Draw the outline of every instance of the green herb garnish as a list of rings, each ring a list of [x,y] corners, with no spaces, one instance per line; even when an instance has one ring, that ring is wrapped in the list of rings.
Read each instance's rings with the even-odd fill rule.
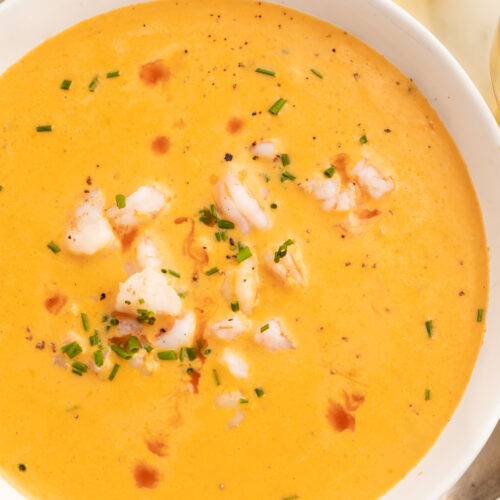
[[[478,309],[477,312],[477,322],[482,322],[483,318],[484,310],[482,309]]]
[[[173,270],[169,269],[168,270],[168,274],[169,274],[177,278],[180,278],[181,276],[180,274]]]
[[[294,242],[290,239],[288,239],[281,245],[275,253],[274,256],[274,262],[278,264],[279,260],[287,255],[287,250],[289,246],[294,244]]]
[[[81,313],[81,318],[82,326],[85,331],[89,331],[89,324],[88,317],[86,313]]]
[[[284,153],[283,153],[280,155],[283,168],[284,167],[290,165],[291,162],[288,154]]]
[[[176,360],[179,358],[178,357],[177,353],[173,350],[169,350],[165,351],[161,351],[157,353],[158,358],[161,360]]]
[[[283,171],[280,177],[280,180],[282,183],[286,181],[287,180],[293,181],[297,178],[293,174],[287,171]]]
[[[60,252],[61,250],[59,246],[55,243],[52,241],[50,242],[49,242],[47,246],[52,252],[56,254]]]
[[[210,269],[204,273],[208,276],[212,275],[218,272],[219,271],[218,267],[214,267]]]
[[[272,114],[277,116],[287,101],[283,98],[279,98],[269,109],[268,111]]]
[[[84,373],[86,373],[88,369],[87,365],[86,365],[83,363],[76,361],[72,363],[72,372],[80,376]]]
[[[252,254],[248,246],[247,246],[240,249],[236,257],[237,258],[237,262],[240,263],[244,261],[252,256]]]
[[[19,465],[18,463],[18,467],[19,471],[24,472],[25,472],[27,468],[25,464],[20,463]]]
[[[263,391],[262,387],[258,387],[254,389],[256,394],[259,398],[263,396],[264,394],[264,389]]]
[[[429,320],[425,322],[425,324],[426,330],[429,338],[431,338],[433,334],[433,324],[432,320]]]
[[[277,209],[278,207],[279,206],[275,203],[271,203],[270,206],[271,209]]]
[[[217,385],[218,386],[220,385],[220,381],[219,376],[216,369],[213,369],[213,373],[216,386]]]
[[[270,328],[270,325],[267,323],[260,328],[260,332],[263,332]]]
[[[234,229],[235,226],[233,222],[226,220],[218,219],[217,222],[217,226],[222,229]]]
[[[364,145],[365,144],[366,144],[368,140],[367,139],[366,135],[362,135],[364,136],[361,136],[359,140],[360,144]]]
[[[106,78],[115,78],[120,76],[120,72],[118,71],[111,71],[113,72],[109,72],[106,74]]]
[[[97,367],[102,367],[103,365],[104,360],[103,357],[103,352],[100,350],[96,351],[93,353],[94,361]]]
[[[100,344],[100,340],[98,330],[95,330],[95,331],[94,335],[89,336],[89,342],[91,346],[101,345]]]
[[[65,90],[69,90],[70,87],[72,82],[73,81],[64,79],[61,84],[60,87],[60,89]]]
[[[88,89],[89,87],[89,91],[93,92],[96,90],[98,83],[98,75],[96,75],[89,84]]]
[[[65,345],[61,348],[61,351],[65,354],[71,359],[73,358],[82,352],[82,349],[78,342],[74,341]]]
[[[129,353],[133,354],[137,353],[140,349],[140,344],[138,338],[135,336],[130,336],[127,342],[127,349]]]
[[[310,71],[316,76],[321,79],[323,79],[323,75],[320,72],[315,69],[311,68]]]
[[[124,359],[128,360],[132,358],[132,354],[126,351],[117,345],[111,344],[111,349],[120,357]]]
[[[240,404],[245,404],[249,403],[249,400],[245,398],[240,398],[239,400]]]
[[[274,71],[268,70],[261,68],[256,68],[255,72],[259,73],[273,77],[277,76],[276,75],[276,73]]]
[[[37,132],[51,132],[52,130],[52,126],[50,125],[40,125],[42,126],[37,126],[36,129]]]
[[[323,174],[328,178],[332,178],[335,172],[335,168],[332,164],[331,166],[323,171]]]
[[[111,372],[108,378],[111,382],[115,377],[120,367],[121,366],[117,363],[115,363]]]
[[[231,304],[231,308],[233,312],[235,312],[239,311],[239,303],[237,300],[236,302],[232,302]]]
[[[425,394],[425,399],[426,401],[430,400],[431,396],[431,391],[430,389],[426,389]]]
[[[116,205],[118,209],[122,209],[126,207],[126,199],[124,195],[122,194],[118,194],[115,196],[116,204]]]
[[[139,323],[146,323],[153,326],[156,321],[154,314],[154,312],[146,309],[137,309],[137,313],[140,315],[136,317],[136,318]]]
[[[196,359],[196,348],[191,347],[187,347],[186,349],[186,353],[189,360],[192,361],[195,359]]]

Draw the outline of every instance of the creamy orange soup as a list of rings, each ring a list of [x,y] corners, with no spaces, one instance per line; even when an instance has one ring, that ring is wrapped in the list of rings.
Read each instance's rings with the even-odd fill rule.
[[[2,297],[0,318],[0,463],[3,476],[30,499],[90,499],[373,499],[383,494],[417,464],[450,419],[469,379],[482,339],[487,293],[487,251],[480,209],[465,164],[443,124],[413,82],[380,55],[346,32],[295,11],[262,2],[181,0],[137,5],[94,18],[50,39],[9,69],[0,80],[0,214]]]

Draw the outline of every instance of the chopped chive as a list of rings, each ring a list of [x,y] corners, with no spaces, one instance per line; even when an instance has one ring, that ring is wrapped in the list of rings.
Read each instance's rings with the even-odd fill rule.
[[[228,237],[228,235],[226,231],[220,232],[221,236],[222,241],[227,241]]]
[[[202,350],[204,346],[203,343],[201,339],[197,339],[197,343],[198,349],[201,351]]]
[[[102,350],[97,350],[99,351],[95,351],[93,355],[94,357],[94,361],[97,367],[102,367],[103,365],[104,360],[103,359],[103,354]]]
[[[98,330],[95,330],[95,331],[94,335],[89,336],[89,342],[91,346],[101,345],[100,344],[100,340]]]
[[[281,160],[283,168],[284,167],[290,165],[291,162],[290,161],[289,155],[285,153],[283,153],[279,156],[281,156]]]
[[[103,315],[101,319],[101,322],[104,323],[108,321],[108,317],[107,315]]]
[[[42,126],[37,126],[36,129],[37,132],[51,132],[52,130],[52,126],[50,125],[40,125]]]
[[[140,323],[146,323],[150,325],[153,325],[156,321],[156,319],[154,315],[154,312],[146,309],[137,309],[137,313],[140,315],[136,317],[136,320]]]
[[[431,396],[431,391],[430,389],[426,389],[425,394],[425,399],[426,401],[430,400]]]
[[[61,84],[60,87],[60,89],[65,90],[69,90],[70,87],[72,82],[73,81],[64,79]]]
[[[167,273],[167,269],[163,268],[161,270],[162,273],[166,274]]]
[[[429,338],[431,338],[433,334],[433,324],[432,320],[429,320],[425,322],[425,324],[426,330]]]
[[[323,174],[328,178],[332,178],[335,172],[335,168],[332,164],[331,166],[323,171]]]
[[[212,352],[211,349],[207,348],[209,349],[205,349],[203,353],[204,355],[208,355]]]
[[[177,353],[173,350],[169,350],[165,351],[162,351],[157,353],[158,358],[161,360],[176,360],[179,358],[178,357]]]
[[[65,354],[71,359],[73,358],[82,352],[82,349],[78,342],[74,341],[72,342],[64,345],[61,349],[61,351]]]
[[[249,400],[245,398],[240,398],[239,400],[240,404],[245,404],[249,403]]]
[[[270,177],[265,173],[264,172],[263,176],[266,183],[270,182]]]
[[[210,206],[210,212],[213,217],[217,217],[216,205],[212,204]]]
[[[234,229],[235,226],[233,222],[226,220],[219,219],[218,221],[217,219],[217,226],[222,229]]]
[[[86,313],[81,313],[81,320],[83,328],[85,331],[89,331],[89,326],[88,317]]]
[[[216,267],[214,267],[212,268],[205,273],[208,277],[209,276],[218,272],[220,270]]]
[[[18,467],[19,471],[23,472],[27,471],[25,470],[27,469],[25,464],[20,463],[19,465],[18,463]]]
[[[364,145],[365,144],[366,144],[368,140],[367,139],[366,135],[362,135],[364,136],[361,136],[359,140],[360,144]]]
[[[86,364],[76,361],[72,363],[72,371],[80,375],[83,373],[87,372],[88,368]]]
[[[276,75],[276,73],[274,71],[268,70],[261,68],[256,68],[255,72],[259,73],[273,77],[277,76]]]
[[[122,194],[118,194],[115,196],[116,204],[116,205],[118,209],[122,209],[126,207],[126,199],[124,195]]]
[[[89,87],[89,91],[93,92],[96,90],[98,83],[98,75],[96,75],[89,84],[88,89]]]
[[[259,398],[263,396],[264,394],[264,389],[263,391],[262,387],[258,387],[254,389],[256,394]]]
[[[241,248],[236,257],[237,258],[237,262],[240,263],[244,261],[252,256],[252,254],[248,246]]]
[[[153,351],[153,347],[147,343],[143,343],[143,347],[146,351],[147,353],[151,353]]]
[[[61,250],[59,246],[55,243],[52,240],[47,246],[52,252],[56,254],[60,252]]]
[[[269,109],[268,111],[272,114],[277,116],[287,101],[283,98],[279,98]]]
[[[184,356],[186,349],[185,347],[182,347],[179,352],[179,361],[183,362]]]
[[[192,375],[194,373],[194,369],[192,367],[188,367],[186,370],[186,371],[188,375]]]
[[[127,349],[129,353],[133,354],[137,353],[140,349],[140,344],[138,338],[135,336],[130,336],[127,342]]]
[[[260,328],[260,332],[263,332],[270,328],[270,325],[267,323]]]
[[[123,302],[127,305],[131,305],[131,301],[130,300],[126,300]]]
[[[281,174],[280,179],[280,180],[282,183],[288,180],[294,181],[296,178],[297,177],[287,171],[285,171]]]
[[[0,193],[2,191],[3,187],[4,186],[0,185]]]
[[[186,349],[186,353],[189,360],[192,361],[195,359],[196,359],[196,348],[191,347],[187,347]]]
[[[119,324],[119,320],[115,318],[113,318],[110,320],[110,324],[113,326],[115,326]]]
[[[144,304],[145,302],[146,301],[142,298],[141,298],[138,300],[139,304]]]
[[[106,78],[115,78],[120,76],[120,72],[118,71],[111,71],[113,72],[109,72],[106,74]]]
[[[320,72],[315,69],[311,68],[310,71],[316,76],[321,79],[323,79],[323,75]]]
[[[216,369],[213,369],[213,373],[216,386],[217,385],[218,386],[220,385],[220,381],[218,373]]]
[[[294,242],[290,239],[288,239],[281,245],[275,253],[274,256],[274,263],[278,263],[280,259],[285,257],[287,254],[288,248],[289,246],[294,244]]]
[[[169,269],[168,270],[168,274],[169,274],[177,278],[180,278],[181,276],[180,274],[173,270]]]
[[[278,207],[279,206],[275,203],[271,203],[270,206],[271,209],[277,209]]]
[[[222,238],[221,235],[221,233],[220,232],[216,232],[215,235],[217,241],[220,242]]]
[[[477,322],[482,322],[483,318],[483,316],[484,310],[482,309],[478,309],[477,314]]]
[[[235,312],[239,311],[239,303],[237,300],[236,302],[232,302],[231,304],[231,308],[233,312]]]
[[[113,344],[111,344],[111,349],[120,357],[127,360],[132,358],[132,354],[126,351],[120,347]]]
[[[111,372],[108,378],[111,382],[115,377],[120,367],[121,366],[117,363],[115,363]]]
[[[182,292],[179,292],[177,293],[180,298],[185,298],[188,294],[188,292],[186,291]]]

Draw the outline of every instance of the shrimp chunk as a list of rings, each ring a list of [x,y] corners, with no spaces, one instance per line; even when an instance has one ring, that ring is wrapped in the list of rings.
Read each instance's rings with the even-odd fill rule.
[[[128,278],[125,282],[120,284],[115,307],[117,311],[133,315],[137,314],[138,309],[145,309],[152,312],[156,315],[168,315],[175,316],[180,312],[182,304],[180,298],[177,293],[168,283],[166,278],[161,272],[151,269],[145,269],[134,274]]]
[[[130,362],[131,366],[136,369],[140,369],[144,376],[148,376],[150,375],[159,368],[159,363],[152,354],[148,353],[143,349],[142,349],[134,355]]]
[[[248,378],[248,365],[242,356],[233,350],[226,347],[223,353],[222,358],[232,375],[238,378]]]
[[[368,164],[366,159],[363,159],[355,166],[351,173],[352,176],[357,179],[361,187],[365,189],[369,193],[371,197],[377,200],[385,194],[391,191],[395,187],[392,178],[384,178],[377,168]]]
[[[209,329],[209,333],[216,336],[221,339],[225,340],[230,341],[247,331],[248,329],[247,325],[241,320],[239,316],[235,314],[233,317],[217,322],[211,325]]]
[[[146,268],[159,270],[162,266],[162,262],[158,255],[158,252],[156,246],[149,236],[142,237],[137,246],[137,260],[138,264],[141,269],[146,269]]]
[[[234,413],[234,414],[230,420],[227,425],[227,428],[230,429],[237,427],[243,422],[245,415],[243,411],[239,410]]]
[[[237,225],[243,234],[249,234],[252,225],[258,229],[265,230],[271,226],[270,220],[255,198],[233,172],[227,172],[224,178],[223,182],[219,182],[217,186],[218,204],[220,210],[226,217]]]
[[[180,317],[176,319],[172,326],[167,332],[162,334],[155,339],[154,344],[158,347],[169,349],[177,349],[181,347],[191,345],[193,341],[196,328],[196,318],[194,313],[190,312],[186,312]]]
[[[301,256],[300,249],[295,245],[287,248],[287,254],[276,263],[274,257],[274,253],[272,250],[268,249],[263,253],[262,258],[264,265],[271,274],[284,284],[297,285],[305,286],[307,284],[305,268]]]
[[[270,319],[268,322],[258,327],[254,337],[255,342],[265,347],[269,350],[274,351],[295,349],[295,342],[288,337],[283,327],[277,319]]]
[[[221,393],[215,396],[214,401],[214,405],[218,408],[227,408],[231,409],[238,408],[240,404],[240,400],[243,396],[240,391],[235,391],[228,393]]]
[[[251,151],[253,154],[261,157],[272,158],[275,156],[275,147],[274,143],[269,141],[264,141],[266,142],[261,142],[256,144],[252,146]]]
[[[166,204],[165,194],[152,186],[143,186],[127,197],[125,207],[121,209],[116,206],[111,207],[107,211],[107,215],[116,229],[121,233],[125,233],[155,218]]]
[[[223,283],[222,290],[224,296],[228,302],[238,301],[241,311],[248,316],[252,314],[254,308],[258,300],[259,288],[259,282],[257,270],[256,259],[252,257],[247,259],[237,266],[231,268],[226,271],[225,279]]]
[[[358,189],[354,183],[349,183],[347,187],[340,192],[337,198],[336,210],[341,211],[345,211],[353,209],[357,205]]]
[[[79,255],[92,255],[100,250],[110,246],[116,239],[110,225],[103,213],[104,201],[100,190],[93,190],[85,195],[82,203],[76,208],[73,219],[70,222],[66,237],[67,247],[71,253]]]

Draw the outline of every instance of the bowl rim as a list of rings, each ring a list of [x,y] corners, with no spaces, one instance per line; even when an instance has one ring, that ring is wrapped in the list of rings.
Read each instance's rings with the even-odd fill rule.
[[[496,171],[500,165],[500,130],[486,103],[466,72],[437,38],[410,14],[390,0],[266,0],[272,3],[293,8],[345,29],[382,54],[408,76],[413,74],[412,68],[427,63],[432,76],[427,78],[422,70],[416,71],[416,84],[442,119],[466,160],[481,205],[490,251],[490,292],[485,337],[470,380],[463,396],[450,421],[432,447],[415,467],[389,491],[383,496],[383,500],[439,498],[457,481],[481,450],[500,418],[500,390],[490,385],[481,386],[481,379],[493,380],[500,378],[500,367],[494,368],[494,354],[500,350],[500,335],[495,333],[500,327],[500,311],[495,311],[495,303],[500,303],[500,224],[496,223],[494,214],[500,214],[500,200],[496,200],[494,189],[498,175]],[[10,47],[9,54],[0,52],[0,74],[23,55],[50,37],[85,19],[127,5],[142,3],[148,0],[93,0],[89,2],[74,0],[73,9],[67,9],[67,0],[8,0],[0,4],[0,25],[6,29],[0,30],[0,47]],[[401,45],[408,48],[412,61],[399,47],[391,46],[390,34],[396,34]],[[433,456],[441,452],[450,458],[451,467],[440,466]],[[480,145],[479,160],[471,160],[473,143]],[[458,123],[460,116],[467,118],[473,124],[466,128]],[[460,443],[453,442],[462,432],[463,438]],[[473,138],[464,137],[465,129]],[[433,463],[438,465],[433,471],[429,471]],[[22,498],[12,493],[10,498]],[[432,479],[418,479],[426,475]],[[57,14],[50,18],[49,11]]]

